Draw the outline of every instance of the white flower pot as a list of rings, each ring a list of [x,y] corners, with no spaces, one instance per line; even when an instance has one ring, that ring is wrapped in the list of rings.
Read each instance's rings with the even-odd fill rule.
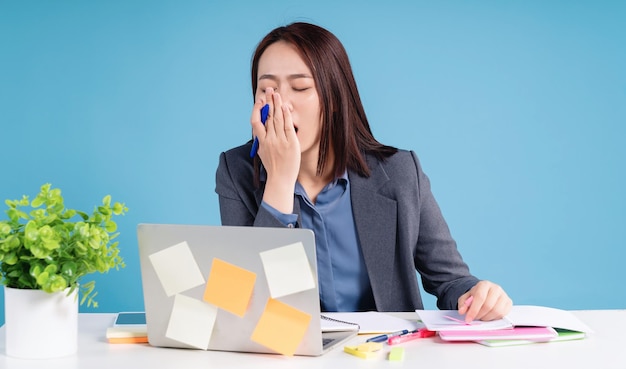
[[[44,359],[60,357],[75,354],[77,350],[78,318],[78,301],[76,291],[68,297],[66,291],[54,293],[49,293],[39,290],[17,289],[5,287],[5,311],[6,355],[13,357],[25,359]]]

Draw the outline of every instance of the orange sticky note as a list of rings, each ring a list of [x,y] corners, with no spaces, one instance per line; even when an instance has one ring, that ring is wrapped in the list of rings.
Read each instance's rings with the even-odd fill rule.
[[[269,299],[264,311],[251,337],[252,340],[283,355],[293,356],[304,336],[311,320],[311,315],[301,311],[277,300]]]
[[[145,337],[137,337],[117,338],[108,338],[108,343],[113,344],[129,344],[144,343],[148,343],[148,338],[147,336]]]
[[[241,317],[245,316],[253,290],[257,274],[214,257],[204,294],[203,299],[207,302]]]

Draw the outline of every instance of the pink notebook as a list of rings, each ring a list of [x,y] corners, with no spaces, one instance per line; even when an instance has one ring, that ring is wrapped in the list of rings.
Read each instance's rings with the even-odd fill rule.
[[[466,341],[489,340],[509,340],[516,339],[531,340],[539,342],[544,341],[548,341],[558,336],[558,334],[552,327],[515,327],[510,329],[484,330],[439,331],[438,333],[442,340],[451,341]]]

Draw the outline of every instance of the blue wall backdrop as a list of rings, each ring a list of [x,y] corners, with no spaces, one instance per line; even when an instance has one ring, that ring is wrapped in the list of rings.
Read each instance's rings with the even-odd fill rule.
[[[121,249],[128,267],[120,271],[96,276],[100,312],[144,309],[135,230],[140,222],[219,224],[218,200],[213,188],[218,153],[248,140],[251,102],[249,67],[254,46],[270,29],[294,21],[310,21],[330,29],[345,43],[374,133],[382,142],[417,151],[460,249],[475,275],[501,283],[517,304],[536,304],[568,309],[626,308],[623,267],[626,256],[626,37],[626,1],[361,1],[352,3],[335,0],[295,1],[0,1],[0,200],[35,194],[46,181],[62,189],[68,207],[90,209],[106,194],[126,203],[131,211],[119,221]],[[434,308],[434,300],[429,296],[426,307]]]

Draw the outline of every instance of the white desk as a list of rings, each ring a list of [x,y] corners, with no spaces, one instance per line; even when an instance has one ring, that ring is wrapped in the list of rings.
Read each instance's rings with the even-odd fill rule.
[[[626,310],[598,310],[593,311],[574,311],[576,315],[596,332],[593,336],[584,340],[492,348],[473,343],[447,343],[435,338],[422,339],[402,344],[405,349],[405,360],[401,362],[389,362],[386,357],[390,347],[385,347],[384,352],[374,359],[361,359],[343,352],[341,347],[319,357],[285,357],[278,355],[173,349],[152,347],[146,344],[107,344],[105,337],[106,328],[112,324],[114,314],[80,314],[78,355],[51,360],[25,360],[10,358],[5,355],[5,340],[4,327],[0,328],[0,368],[7,369],[62,368],[66,369],[143,368],[155,369],[218,368],[394,368],[404,367],[414,369],[473,368],[504,368],[508,369],[523,368],[588,368],[626,369]],[[413,313],[394,313],[408,319],[416,319],[417,315]],[[366,339],[359,335],[352,343],[361,343]]]

